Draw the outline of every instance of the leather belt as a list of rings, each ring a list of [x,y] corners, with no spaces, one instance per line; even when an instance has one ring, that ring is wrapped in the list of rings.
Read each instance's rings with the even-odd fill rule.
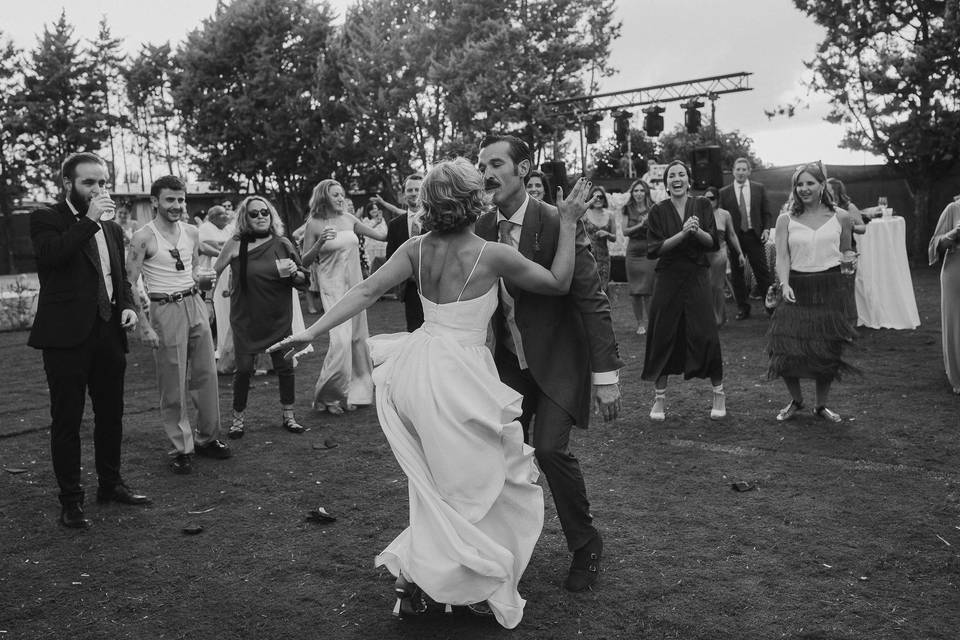
[[[148,297],[151,301],[155,301],[162,305],[168,303],[179,302],[190,296],[199,293],[199,288],[195,286],[188,289],[168,294],[150,293]]]

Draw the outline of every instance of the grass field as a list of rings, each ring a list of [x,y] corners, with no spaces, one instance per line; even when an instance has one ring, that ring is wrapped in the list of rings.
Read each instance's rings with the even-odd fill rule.
[[[574,435],[573,449],[582,462],[597,524],[605,536],[605,569],[594,591],[571,595],[560,587],[570,561],[549,495],[543,535],[519,589],[528,602],[520,627],[506,632],[491,620],[458,614],[408,621],[393,618],[392,577],[373,567],[373,558],[407,523],[407,484],[381,433],[372,407],[338,418],[307,409],[321,356],[309,356],[298,369],[299,415],[308,432],[297,436],[280,429],[275,377],[255,377],[246,433],[229,461],[197,460],[193,475],[175,476],[166,469],[166,439],[159,425],[153,361],[148,350],[136,343],[128,359],[124,473],[130,485],[154,498],[151,508],[95,505],[91,421],[83,426],[87,513],[94,527],[82,532],[62,529],[48,450],[48,399],[39,353],[25,346],[26,332],[0,334],[0,468],[0,540],[0,639],[301,638],[486,638],[871,639],[960,638],[960,399],[951,394],[943,372],[940,349],[938,272],[925,269],[913,273],[922,326],[914,331],[864,331],[852,358],[866,373],[836,386],[831,406],[845,418],[841,425],[827,424],[808,415],[781,425],[773,417],[789,398],[781,382],[765,380],[764,314],[722,328],[729,418],[710,422],[709,383],[672,381],[665,423],[648,420],[653,386],[638,379],[644,354],[625,298],[614,292],[615,323],[626,365],[622,373],[624,412],[614,424],[597,423]],[[369,313],[372,334],[394,330],[403,324],[400,303],[382,300]],[[322,505],[339,519],[325,526],[305,521],[306,512]],[[228,376],[220,380],[225,431],[231,394]],[[181,533],[191,523],[205,528],[198,536]],[[749,491],[733,491],[736,482],[749,483]]]

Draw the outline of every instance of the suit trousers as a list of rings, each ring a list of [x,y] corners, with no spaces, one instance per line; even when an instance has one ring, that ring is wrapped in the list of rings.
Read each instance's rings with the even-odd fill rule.
[[[150,321],[159,338],[159,347],[155,352],[162,424],[173,445],[175,454],[193,454],[195,446],[204,445],[218,438],[220,430],[220,414],[218,392],[218,383],[213,341],[204,301],[196,294],[180,301],[163,304],[150,302]],[[197,412],[196,435],[190,424],[189,408],[185,398],[188,394]]]
[[[51,400],[51,454],[54,471],[60,490],[59,499],[62,504],[83,503],[84,495],[81,479],[81,451],[80,428],[85,406],[85,394],[89,392],[94,415],[95,464],[100,487],[109,491],[122,480],[120,474],[124,384],[126,361],[122,332],[115,310],[111,321],[106,322],[98,317],[88,338],[77,347],[66,349],[44,349],[42,354]]]
[[[558,516],[570,551],[574,551],[584,546],[598,533],[592,522],[592,517],[583,477],[578,460],[569,450],[570,435],[574,420],[572,416],[543,393],[528,369],[521,369],[517,357],[502,346],[498,346],[495,360],[501,381],[523,395],[522,412],[519,420],[523,429],[525,441],[534,447],[538,465],[545,476],[553,496]],[[531,440],[530,425],[535,414],[535,418]]]
[[[754,229],[743,232],[738,231],[737,236],[744,254],[749,262],[761,296],[765,295],[771,281],[764,244]],[[739,309],[749,311],[750,307],[749,294],[746,284],[744,268],[734,256],[730,258],[731,279],[735,299]]]

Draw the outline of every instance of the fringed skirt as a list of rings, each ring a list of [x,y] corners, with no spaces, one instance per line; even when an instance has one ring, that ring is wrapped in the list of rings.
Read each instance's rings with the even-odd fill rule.
[[[796,298],[796,303],[781,302],[773,314],[768,332],[769,378],[783,377],[825,379],[840,379],[843,373],[858,373],[857,369],[843,359],[843,351],[858,335],[851,319],[850,300],[847,284],[838,266],[824,271],[811,273],[791,271],[789,281]]]

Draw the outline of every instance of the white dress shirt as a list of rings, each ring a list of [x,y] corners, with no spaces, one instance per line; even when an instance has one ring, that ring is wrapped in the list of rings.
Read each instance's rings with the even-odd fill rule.
[[[111,302],[115,302],[111,268],[109,254],[101,224],[97,221],[98,229],[94,236],[97,245],[102,272],[107,295]],[[66,203],[77,219],[84,217],[76,209],[70,200],[66,198]]]

